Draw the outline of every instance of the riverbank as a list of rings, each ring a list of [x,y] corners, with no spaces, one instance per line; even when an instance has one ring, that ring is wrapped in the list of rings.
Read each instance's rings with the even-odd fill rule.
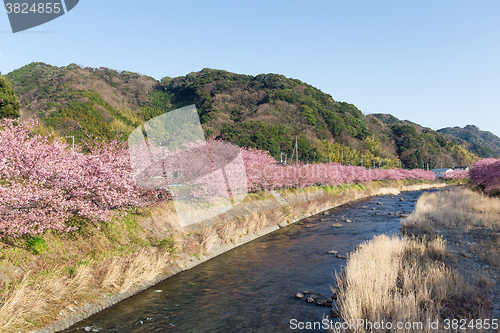
[[[181,228],[177,222],[171,202],[141,210],[124,218],[122,223],[95,225],[88,225],[77,233],[67,235],[50,233],[39,239],[24,239],[12,244],[2,244],[2,264],[4,275],[3,303],[0,313],[1,332],[14,332],[34,330],[38,327],[46,327],[39,332],[55,332],[68,326],[145,289],[179,272],[193,267],[233,248],[299,220],[345,203],[373,195],[394,194],[404,191],[445,186],[440,184],[398,182],[390,183],[375,183],[365,186],[316,187],[305,190],[284,190],[266,194],[251,194],[239,208],[199,225],[189,228]]]
[[[397,323],[423,323],[423,327],[406,327],[408,332],[433,332],[437,328],[428,326],[429,322],[441,323],[440,329],[446,329],[446,319],[461,319],[467,329],[493,328],[493,319],[498,320],[500,313],[500,268],[498,238],[500,231],[500,201],[464,187],[455,187],[442,191],[424,194],[418,199],[415,211],[402,223],[401,232],[407,236],[401,237],[378,236],[371,239],[351,254],[343,273],[338,276],[338,308],[343,321],[362,319],[374,323],[388,322]],[[367,327],[358,327],[354,332],[368,332]],[[401,331],[394,327],[391,331]]]

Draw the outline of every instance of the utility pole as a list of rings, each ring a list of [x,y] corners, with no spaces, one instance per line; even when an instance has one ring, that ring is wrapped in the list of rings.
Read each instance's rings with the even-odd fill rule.
[[[295,149],[297,152],[295,155],[295,163],[298,163],[299,161],[299,146],[297,144],[297,137],[295,137]]]
[[[66,136],[66,138],[67,138],[71,137],[72,139],[72,150],[74,150],[74,146],[75,144],[74,139],[74,135],[70,136]]]
[[[295,145],[292,153],[291,160],[293,163],[293,157],[295,153],[296,155],[296,164],[298,161],[298,150],[297,137],[296,135]]]
[[[343,151],[343,147],[342,149],[342,156],[341,165],[343,165],[343,155],[344,157]]]

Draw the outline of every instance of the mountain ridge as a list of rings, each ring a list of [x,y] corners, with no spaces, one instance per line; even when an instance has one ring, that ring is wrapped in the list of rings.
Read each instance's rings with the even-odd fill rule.
[[[168,111],[192,104],[196,105],[205,134],[244,146],[268,150],[277,160],[282,152],[290,156],[297,139],[300,153],[299,157],[303,162],[336,161],[368,166],[395,166],[400,159],[406,167],[436,166],[442,163],[449,165],[470,165],[477,157],[466,147],[466,143],[409,121],[402,121],[391,115],[365,115],[352,104],[334,100],[332,96],[302,81],[271,73],[253,76],[206,68],[186,75],[173,78],[166,76],[160,80],[127,71],[120,72],[106,68],[83,68],[73,63],[62,68],[40,63],[32,63],[6,75],[21,100],[21,118],[38,117],[46,130],[53,130],[61,136],[73,135],[79,137],[84,129],[92,134],[110,139],[117,137],[124,140],[131,131],[142,123]]]
[[[483,131],[474,125],[467,125],[463,128],[458,126],[439,129],[438,132],[466,142],[471,150],[481,157],[500,157],[500,138],[494,134],[488,131]]]

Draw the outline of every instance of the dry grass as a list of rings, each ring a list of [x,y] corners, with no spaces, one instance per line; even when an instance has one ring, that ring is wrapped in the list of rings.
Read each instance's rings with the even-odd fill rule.
[[[500,215],[500,200],[497,198],[492,198],[478,192],[474,192],[467,188],[460,187],[431,193],[424,193],[419,199],[417,203],[415,213],[410,216],[404,224],[404,229],[410,233],[418,233],[436,231],[440,228],[462,228],[467,229],[479,227],[494,228],[500,228],[500,222],[498,218]]]
[[[12,287],[9,292],[3,294],[0,310],[0,332],[11,332],[28,331],[66,315],[70,315],[79,305],[97,300],[103,292],[113,293],[124,292],[135,285],[150,280],[164,271],[170,258],[170,254],[154,249],[144,249],[131,256],[124,258],[118,258],[96,265],[80,265],[73,274],[67,274],[62,268],[52,274],[36,275],[26,273],[21,281]]]
[[[452,241],[454,251],[452,254],[459,257],[450,259],[459,262],[461,257],[471,258],[476,255],[496,269],[500,269],[500,199],[489,197],[481,193],[475,192],[467,188],[460,187],[432,193],[426,193],[420,197],[417,203],[415,212],[408,217],[402,224],[402,231],[407,234],[421,235],[426,234],[432,235],[441,234]]]
[[[407,323],[422,322],[424,327],[404,331],[408,332],[431,332],[432,330],[426,327],[427,323],[447,316],[459,315],[463,318],[485,318],[490,309],[488,303],[484,304],[484,290],[464,280],[457,272],[450,269],[441,261],[445,253],[445,242],[440,238],[418,240],[414,238],[380,235],[376,237],[351,254],[343,273],[337,277],[338,291],[338,307],[344,321],[363,319],[372,323],[392,321],[394,329],[386,331],[394,332],[399,331],[396,326],[396,322]],[[370,332],[369,327],[358,327],[355,332]]]
[[[486,270],[479,268],[486,262],[498,269],[500,250],[499,236],[500,226],[500,203],[498,199],[489,197],[466,188],[454,188],[422,195],[417,202],[416,209],[402,224],[402,232],[409,236],[397,237],[377,236],[352,254],[343,272],[338,278],[338,306],[342,317],[345,321],[363,319],[370,322],[390,321],[394,323],[423,323],[422,328],[403,330],[410,332],[429,332],[434,331],[425,325],[430,322],[447,318],[489,318],[491,309],[498,301],[493,291],[495,286],[495,270]],[[370,332],[366,327],[360,327],[357,332]],[[393,331],[401,331],[394,327]]]

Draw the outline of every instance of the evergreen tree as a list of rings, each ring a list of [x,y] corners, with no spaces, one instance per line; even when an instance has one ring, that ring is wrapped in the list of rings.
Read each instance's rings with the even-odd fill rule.
[[[17,118],[21,116],[19,111],[20,107],[20,103],[18,97],[15,93],[8,79],[0,74],[0,118]]]

